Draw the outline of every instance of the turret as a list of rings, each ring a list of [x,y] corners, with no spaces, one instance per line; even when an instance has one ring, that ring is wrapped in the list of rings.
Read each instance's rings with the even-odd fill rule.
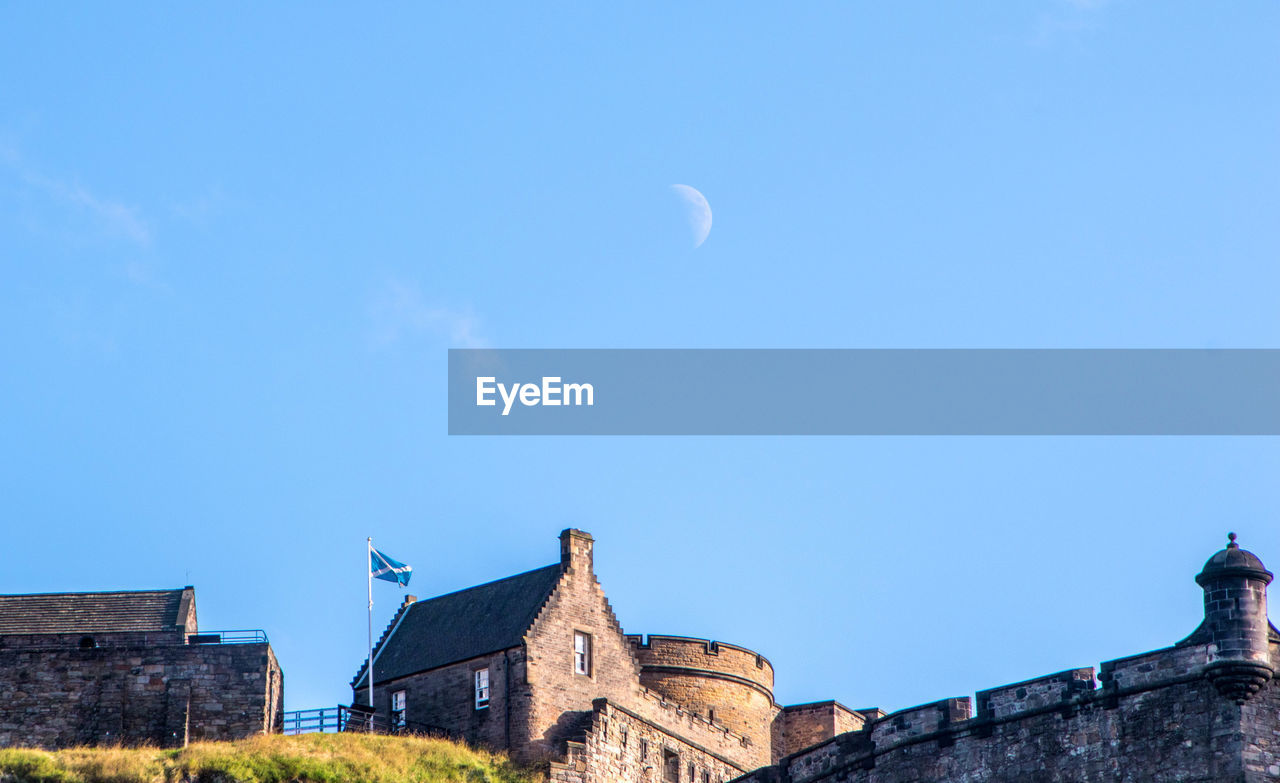
[[[1275,672],[1269,651],[1269,626],[1266,597],[1273,575],[1254,554],[1240,548],[1236,542],[1236,534],[1230,533],[1227,547],[1212,556],[1195,580],[1204,590],[1205,619],[1202,628],[1209,646],[1209,662],[1206,674],[1223,695],[1241,704],[1265,685]]]
[[[759,767],[772,762],[772,725],[778,710],[773,699],[774,672],[771,663],[758,653],[736,645],[702,639],[673,636],[649,635],[646,641],[641,635],[628,637],[637,660],[641,666],[640,680],[642,685],[689,710],[748,738],[752,743],[752,762]]]

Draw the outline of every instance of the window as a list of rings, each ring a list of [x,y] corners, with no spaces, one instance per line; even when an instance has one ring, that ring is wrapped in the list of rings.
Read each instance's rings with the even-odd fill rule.
[[[663,778],[666,783],[679,783],[679,757],[677,753],[668,749],[664,749],[663,754]]]
[[[621,747],[625,749],[628,744],[628,732],[625,728],[621,730]]]
[[[591,639],[590,635],[580,632],[574,632],[574,673],[590,676],[591,672]]]
[[[710,783],[710,774],[709,770],[704,769],[702,775],[702,783]]]
[[[647,759],[649,755],[649,747],[647,739],[641,738],[639,746],[639,754],[642,761]]]
[[[696,770],[695,765],[692,761],[688,765],[688,777],[689,783],[695,783],[696,779]]]
[[[392,693],[391,702],[391,721],[392,729],[396,731],[403,730],[406,724],[405,712],[406,710],[406,691],[400,690]]]
[[[488,707],[490,693],[489,678],[489,669],[485,668],[474,671],[474,684],[475,710],[484,709]]]

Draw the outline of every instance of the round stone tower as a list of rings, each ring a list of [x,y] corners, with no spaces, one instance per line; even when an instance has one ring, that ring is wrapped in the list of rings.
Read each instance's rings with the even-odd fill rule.
[[[762,766],[771,763],[772,722],[777,712],[773,696],[774,672],[768,660],[755,652],[735,645],[695,638],[649,635],[647,642],[638,636],[628,637],[641,667],[641,684],[677,704],[750,739],[756,759]]]
[[[1274,577],[1254,554],[1240,548],[1236,542],[1236,534],[1230,533],[1228,547],[1212,555],[1195,581],[1204,589],[1205,629],[1209,644],[1209,665],[1205,673],[1223,695],[1242,704],[1268,681],[1275,671],[1269,650],[1269,624],[1267,612],[1267,587]]]

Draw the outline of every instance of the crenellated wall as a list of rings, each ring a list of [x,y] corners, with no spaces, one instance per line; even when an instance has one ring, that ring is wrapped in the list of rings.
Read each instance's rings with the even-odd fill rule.
[[[1243,706],[1219,692],[1208,675],[1213,652],[1211,644],[1185,644],[1103,663],[1096,682],[1093,668],[1081,668],[978,692],[975,699],[955,698],[898,711],[868,722],[862,730],[852,731],[783,758],[777,765],[758,770],[742,778],[743,783],[900,783],[935,780],[965,780],[997,783],[1033,780],[1058,781],[1280,781],[1280,738],[1274,717],[1280,713],[1280,688],[1272,684]],[[1280,656],[1280,640],[1271,641],[1271,660]]]
[[[744,769],[716,749],[701,744],[683,735],[673,735],[666,727],[656,724],[639,713],[605,699],[596,699],[588,725],[581,739],[569,742],[565,760],[549,764],[549,783],[593,783],[597,781],[662,781],[667,779],[668,764],[675,764],[675,778],[682,783],[722,783],[741,774]]]

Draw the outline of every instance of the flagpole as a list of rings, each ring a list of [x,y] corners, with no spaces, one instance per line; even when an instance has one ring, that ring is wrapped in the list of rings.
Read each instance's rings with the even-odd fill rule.
[[[367,537],[367,544],[366,571],[368,579],[368,641],[369,653],[367,670],[368,688],[368,701],[370,709],[374,708],[373,661],[372,616],[373,601],[372,596],[372,550],[371,537]]]

